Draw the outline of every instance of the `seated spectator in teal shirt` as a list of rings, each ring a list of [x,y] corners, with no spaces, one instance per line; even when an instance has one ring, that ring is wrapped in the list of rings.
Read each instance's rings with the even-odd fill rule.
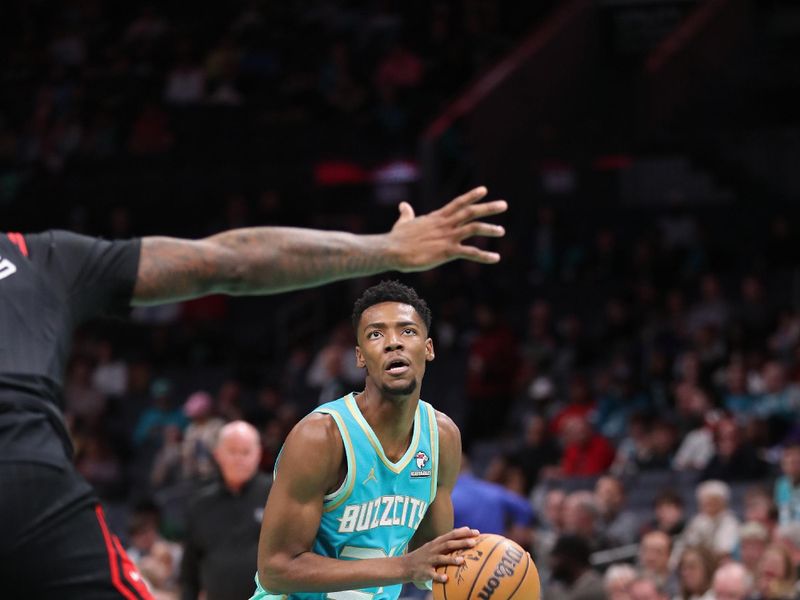
[[[774,492],[774,498],[779,510],[779,523],[784,524],[800,520],[800,443],[795,442],[785,447],[781,457],[781,467],[782,475],[776,482]]]

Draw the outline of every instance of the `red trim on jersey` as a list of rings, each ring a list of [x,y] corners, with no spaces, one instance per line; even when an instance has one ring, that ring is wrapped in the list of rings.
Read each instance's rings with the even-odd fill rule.
[[[8,239],[18,247],[20,251],[25,257],[29,256],[27,245],[25,241],[24,237],[21,233],[15,232],[8,232],[7,235]]]
[[[121,547],[117,538],[110,533],[106,523],[102,507],[98,504],[95,508],[96,515],[102,532],[109,558],[112,584],[127,600],[154,600],[149,590],[130,559]],[[120,578],[120,569],[127,582],[133,590],[127,588],[125,584]],[[130,575],[136,572],[139,580],[135,581]]]

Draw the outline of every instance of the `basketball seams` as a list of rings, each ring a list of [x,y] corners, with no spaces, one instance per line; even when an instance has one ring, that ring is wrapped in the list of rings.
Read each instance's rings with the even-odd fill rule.
[[[505,538],[500,538],[485,557],[481,566],[474,578],[472,584],[469,591],[466,596],[465,600],[469,600],[471,596],[477,582],[490,557],[498,547],[506,541]]]
[[[514,589],[509,596],[507,600],[513,600],[516,593],[525,581],[530,565],[532,561],[530,556],[526,551],[526,562],[525,569],[519,581]]]

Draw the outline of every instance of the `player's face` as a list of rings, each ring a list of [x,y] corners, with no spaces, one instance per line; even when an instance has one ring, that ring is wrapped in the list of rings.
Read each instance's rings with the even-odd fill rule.
[[[421,318],[412,306],[398,302],[384,302],[370,307],[362,313],[357,334],[356,360],[358,366],[366,369],[368,378],[387,396],[407,396],[418,390],[425,371],[425,363],[434,359],[433,342],[427,335],[427,330]]]

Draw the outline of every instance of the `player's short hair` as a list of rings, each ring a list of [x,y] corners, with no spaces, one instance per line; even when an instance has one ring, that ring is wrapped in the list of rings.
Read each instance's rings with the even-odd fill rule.
[[[363,312],[372,306],[385,302],[397,302],[412,306],[425,324],[426,330],[430,330],[432,319],[431,311],[426,302],[418,296],[414,289],[395,280],[384,280],[364,291],[360,298],[355,302],[351,319],[354,330],[358,333],[358,326]]]

